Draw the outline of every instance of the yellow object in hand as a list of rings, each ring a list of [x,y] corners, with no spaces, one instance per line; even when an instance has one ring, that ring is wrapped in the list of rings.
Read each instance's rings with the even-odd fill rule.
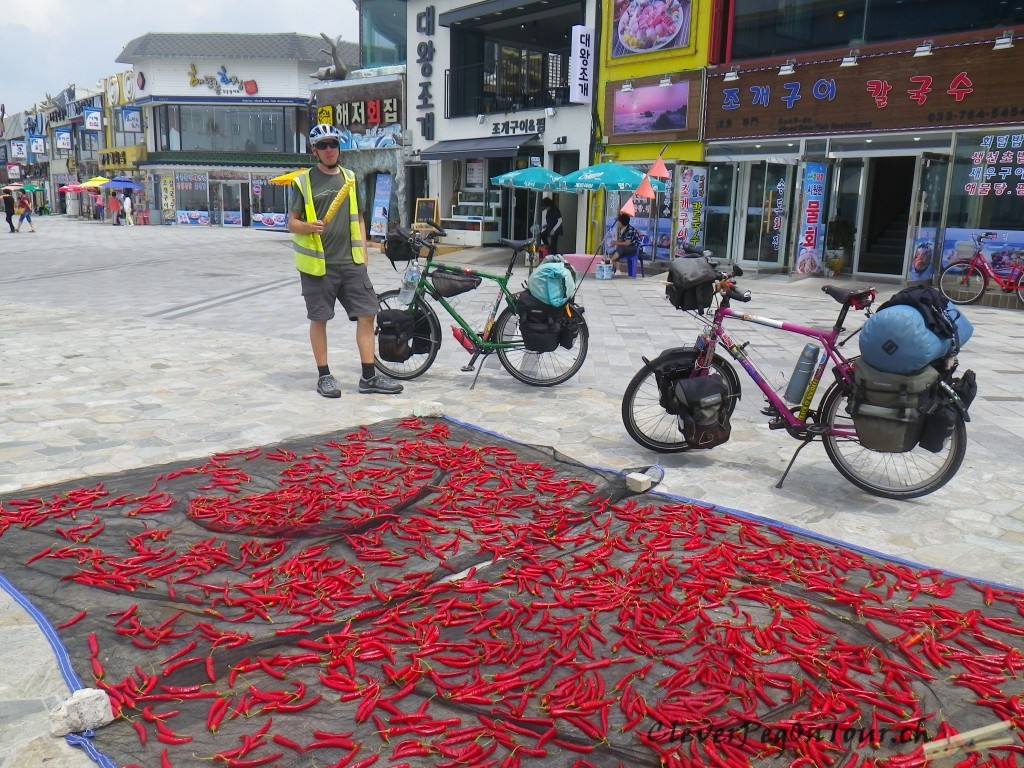
[[[351,190],[354,185],[354,181],[347,179],[345,183],[339,191],[332,202],[323,218],[324,225],[328,224],[336,214],[341,205],[347,198]]]

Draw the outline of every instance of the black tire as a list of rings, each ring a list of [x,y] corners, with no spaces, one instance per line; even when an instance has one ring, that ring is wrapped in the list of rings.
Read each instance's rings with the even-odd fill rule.
[[[1022,272],[1017,281],[1016,286],[1016,292],[1017,300],[1018,304],[1024,306],[1024,295],[1022,295],[1022,291],[1024,291],[1024,272]]]
[[[689,377],[694,370],[697,354],[695,350],[679,348],[664,352],[635,374],[623,394],[621,412],[623,423],[631,438],[645,448],[662,453],[684,452],[690,450],[678,427],[676,416],[667,412],[662,405],[662,392],[660,384],[671,383],[681,378]],[[711,366],[712,371],[721,374],[730,390],[727,412],[731,416],[741,395],[740,384],[733,367],[724,359],[715,354]]]
[[[519,316],[507,306],[499,315],[492,329],[491,341],[514,344],[509,348],[499,348],[496,353],[502,365],[514,378],[528,385],[545,387],[561,384],[574,376],[581,368],[586,358],[589,346],[589,331],[584,317],[579,315],[579,333],[572,347],[568,350],[560,346],[553,351],[540,353],[528,351],[523,345],[519,325]]]
[[[844,477],[859,488],[873,495],[896,500],[912,499],[929,494],[942,487],[956,474],[964,459],[966,448],[966,428],[963,418],[958,413],[951,436],[941,452],[932,453],[918,447],[903,453],[887,453],[870,450],[861,445],[848,410],[850,397],[839,384],[833,384],[825,394],[820,407],[819,421],[831,430],[823,436],[824,447],[831,462]]]
[[[375,367],[386,375],[399,380],[411,380],[420,376],[430,368],[437,356],[441,341],[441,330],[437,315],[421,296],[414,303],[410,310],[416,309],[426,314],[429,321],[429,335],[421,334],[413,339],[418,339],[425,348],[429,344],[428,351],[418,354],[414,354],[404,362],[385,361],[375,354]],[[390,290],[377,295],[380,310],[403,308],[397,300],[399,290]]]
[[[957,305],[966,305],[975,303],[981,299],[988,287],[988,278],[982,269],[974,264],[953,262],[942,269],[940,273],[938,285],[940,291],[947,300]]]

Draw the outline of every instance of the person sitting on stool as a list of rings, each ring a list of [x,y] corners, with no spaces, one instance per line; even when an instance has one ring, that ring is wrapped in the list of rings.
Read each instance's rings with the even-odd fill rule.
[[[635,228],[630,225],[631,216],[626,213],[620,213],[615,224],[615,230],[609,243],[610,251],[608,255],[615,271],[619,272],[618,261],[621,257],[632,257],[637,255],[641,236]]]

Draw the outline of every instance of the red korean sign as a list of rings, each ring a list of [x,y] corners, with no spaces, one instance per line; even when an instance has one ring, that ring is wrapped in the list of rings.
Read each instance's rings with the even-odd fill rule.
[[[792,75],[779,75],[780,63],[737,71],[738,79],[725,81],[726,69],[708,73],[705,140],[816,135],[833,135],[901,130],[956,128],[1024,122],[1024,80],[1009,75],[1024,68],[1024,44],[996,52],[991,37],[986,40],[935,45],[930,55],[914,57],[915,48],[874,50],[858,57],[856,66],[840,67],[841,57],[796,64]]]

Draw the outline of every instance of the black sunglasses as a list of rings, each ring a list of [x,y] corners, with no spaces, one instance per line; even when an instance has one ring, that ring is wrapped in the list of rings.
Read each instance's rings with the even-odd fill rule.
[[[325,149],[337,149],[340,147],[340,143],[334,139],[329,141],[324,141],[314,144],[314,148],[322,150]]]

